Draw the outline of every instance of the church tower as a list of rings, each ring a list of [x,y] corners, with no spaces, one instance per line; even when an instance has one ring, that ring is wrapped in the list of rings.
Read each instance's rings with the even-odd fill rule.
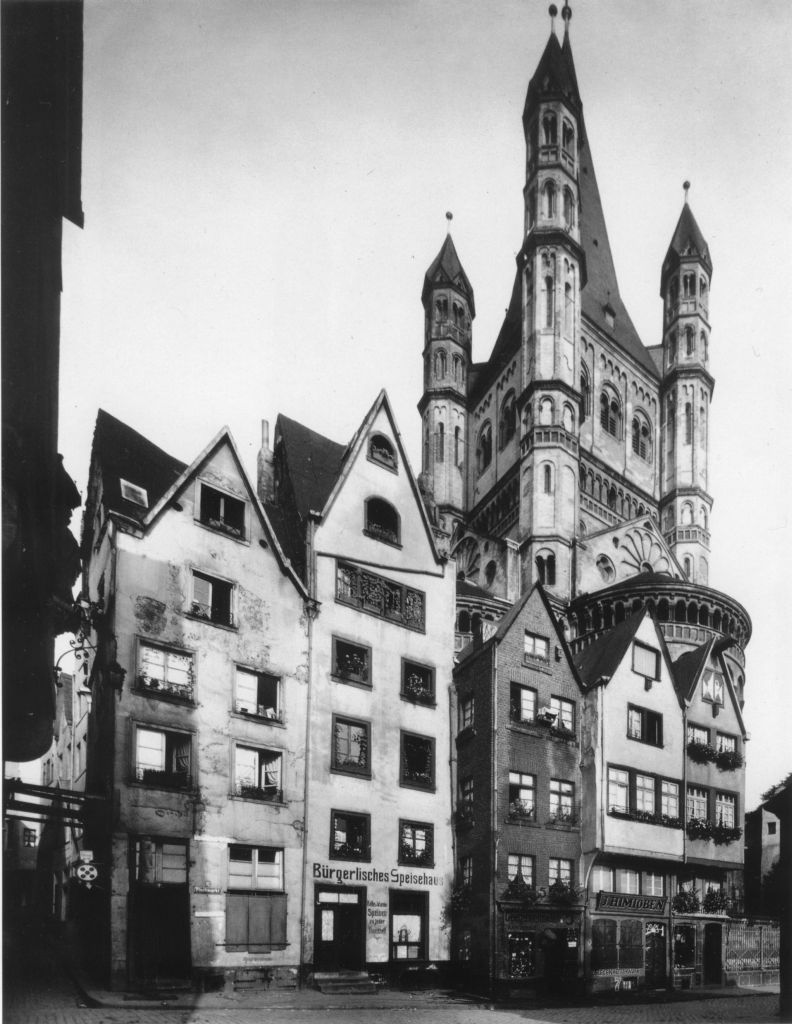
[[[688,185],[686,181],[684,205],[662,267],[661,284],[664,323],[663,346],[663,375],[661,389],[663,448],[660,513],[662,531],[689,580],[706,586],[709,572],[709,525],[712,502],[708,489],[708,421],[714,381],[709,372],[709,334],[708,302],[712,268],[708,248],[687,201]]]
[[[523,378],[520,402],[522,477],[520,520],[522,591],[538,580],[561,599],[569,599],[573,590],[572,553],[578,519],[578,444],[580,413],[580,294],[585,281],[585,260],[580,242],[579,159],[582,125],[582,110],[569,40],[570,8],[566,4],[562,11],[565,27],[563,46],[553,31],[529,87],[523,117],[527,156],[524,196],[524,242],[517,259],[522,291],[522,320]]]
[[[455,524],[464,519],[467,430],[466,404],[471,356],[472,326],[475,310],[473,290],[460,262],[450,232],[426,273],[421,298],[425,313],[424,374],[423,394],[418,406],[422,419],[422,470],[424,479],[432,490],[440,528],[451,534]]]

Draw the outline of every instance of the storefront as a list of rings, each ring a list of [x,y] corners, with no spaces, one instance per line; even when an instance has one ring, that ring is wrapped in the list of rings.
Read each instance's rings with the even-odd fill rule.
[[[498,945],[496,959],[496,983],[499,994],[504,997],[528,994],[551,994],[555,992],[573,992],[578,985],[582,968],[581,911],[578,907],[545,905],[528,907],[517,901],[498,901]]]
[[[590,959],[587,972],[588,986],[592,992],[645,988],[654,989],[667,987],[669,982],[669,936],[668,901],[665,896],[639,895],[611,892],[598,892],[590,916]]]

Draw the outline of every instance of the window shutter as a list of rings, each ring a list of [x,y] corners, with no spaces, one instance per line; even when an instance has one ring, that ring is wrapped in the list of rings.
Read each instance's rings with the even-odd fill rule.
[[[252,951],[260,951],[262,947],[266,950],[273,946],[286,944],[286,903],[287,897],[283,895],[261,897],[257,896],[249,896],[249,943]]]
[[[272,910],[271,916],[270,933],[270,941],[274,944],[286,944],[287,899],[286,895],[278,895],[269,898]]]
[[[228,894],[226,898],[226,947],[228,951],[246,950],[248,946],[248,907],[249,897],[245,895],[236,895]]]

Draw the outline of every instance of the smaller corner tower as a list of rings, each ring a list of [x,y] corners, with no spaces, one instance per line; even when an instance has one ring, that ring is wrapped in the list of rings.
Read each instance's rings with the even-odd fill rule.
[[[472,320],[476,316],[473,290],[460,262],[449,230],[439,253],[426,272],[421,298],[425,313],[424,362],[424,388],[418,407],[422,420],[422,474],[432,490],[441,528],[450,533],[456,524],[464,519],[467,430],[467,399],[472,340]]]
[[[585,279],[585,258],[580,242],[579,156],[583,129],[582,109],[569,39],[570,7],[565,3],[562,13],[565,25],[563,45],[553,30],[528,88],[523,118],[526,147],[526,180],[524,190],[524,241],[518,257],[518,271],[521,276],[523,376],[520,406],[523,495],[520,527],[523,592],[539,581],[559,597],[569,599],[572,589],[572,554],[577,522],[578,445],[580,414],[580,298]],[[550,13],[554,20],[558,8],[551,4]]]
[[[663,303],[663,373],[660,396],[662,405],[661,529],[689,580],[706,585],[708,581],[709,567],[711,497],[708,491],[708,424],[714,381],[709,371],[709,294],[712,272],[709,250],[688,203],[689,182],[685,182],[685,201],[662,267],[660,292]]]

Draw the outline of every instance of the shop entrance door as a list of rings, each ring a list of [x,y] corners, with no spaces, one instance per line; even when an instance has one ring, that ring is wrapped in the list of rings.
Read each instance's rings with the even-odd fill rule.
[[[187,880],[188,848],[186,843],[145,838],[132,840],[130,852],[129,934],[130,976],[138,982],[152,984],[189,978],[191,974],[190,927],[190,907]]]
[[[705,924],[704,934],[703,963],[704,985],[720,985],[722,981],[722,925],[715,923]]]
[[[666,969],[666,926],[662,922],[646,922],[645,931],[645,983],[647,988],[658,988],[665,987],[667,974]]]
[[[365,916],[366,888],[330,887],[317,887],[315,891],[314,947],[314,971],[363,970],[365,965]]]

